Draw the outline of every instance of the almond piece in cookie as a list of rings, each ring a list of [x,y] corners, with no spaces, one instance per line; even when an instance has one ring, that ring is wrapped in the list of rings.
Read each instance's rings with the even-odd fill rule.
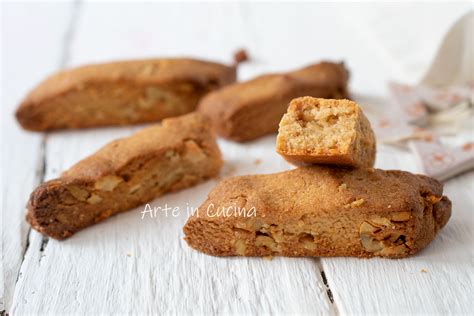
[[[190,59],[152,59],[146,60],[124,61],[84,66],[59,72],[46,79],[30,92],[18,108],[16,114],[17,119],[23,128],[34,131],[118,125],[125,125],[158,121],[164,118],[182,115],[195,110],[199,100],[209,92],[234,82],[236,77],[235,68],[216,63]]]
[[[63,239],[84,228],[107,218],[115,214],[136,207],[165,193],[189,187],[206,179],[217,175],[222,165],[221,155],[214,136],[208,128],[209,122],[197,112],[183,116],[164,120],[162,125],[156,125],[142,130],[129,137],[113,141],[94,154],[79,162],[61,175],[61,177],[41,184],[30,196],[27,219],[33,228],[44,234],[57,239]]]
[[[209,194],[207,199],[187,222],[184,228],[185,239],[191,247],[207,254],[218,256],[288,256],[292,257],[309,256],[325,257],[334,256],[374,257],[402,258],[416,253],[426,247],[435,237],[437,233],[449,220],[451,213],[451,203],[443,193],[442,184],[432,178],[401,171],[387,171],[369,168],[348,169],[325,166],[307,166],[276,174],[241,176],[222,180]]]
[[[292,100],[286,113],[281,120],[276,145],[276,151],[288,161],[296,165],[315,164],[327,164],[358,167],[373,167],[376,153],[376,143],[374,134],[369,122],[358,105],[354,101],[344,100],[324,99],[308,97],[303,97]]]

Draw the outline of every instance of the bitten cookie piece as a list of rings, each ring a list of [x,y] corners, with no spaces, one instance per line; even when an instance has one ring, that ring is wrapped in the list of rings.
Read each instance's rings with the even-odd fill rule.
[[[195,110],[198,102],[208,92],[234,82],[236,77],[235,68],[215,63],[190,59],[156,59],[152,60],[126,61],[84,66],[56,73],[41,83],[26,97],[17,110],[16,117],[23,128],[34,131],[75,128],[82,128],[113,125],[125,125],[148,122],[155,122],[164,118],[178,116]]]
[[[164,120],[162,124],[144,129],[127,138],[120,139],[110,143],[91,156],[81,161],[68,170],[59,178],[43,183],[30,196],[27,219],[33,228],[44,234],[57,239],[66,238],[81,229],[103,220],[117,213],[131,209],[165,193],[191,186],[207,178],[217,175],[222,165],[221,155],[214,136],[209,130],[207,120],[197,113],[193,113],[181,117]]]
[[[388,171],[366,168],[348,170],[324,166],[308,166],[276,174],[233,177],[220,182],[184,227],[185,239],[191,247],[210,255],[223,256],[341,256],[372,257],[376,256],[394,258],[405,257],[421,250],[431,242],[439,230],[447,223],[451,213],[451,201],[442,194],[442,184],[432,178],[401,171]]]
[[[198,109],[204,114],[210,117],[214,128],[219,135],[228,139],[241,142],[251,140],[278,131],[278,125],[290,102],[294,98],[304,96],[311,96],[325,98],[346,98],[348,95],[347,91],[348,73],[343,64],[323,62],[284,74],[271,74],[260,76],[252,80],[227,86],[206,96],[199,104]]]
[[[292,100],[286,113],[281,120],[276,143],[276,151],[288,161],[296,165],[315,164],[323,164],[342,165],[356,167],[373,167],[376,154],[376,143],[374,134],[369,122],[358,105],[354,102],[347,100],[321,99],[309,97],[303,97]]]

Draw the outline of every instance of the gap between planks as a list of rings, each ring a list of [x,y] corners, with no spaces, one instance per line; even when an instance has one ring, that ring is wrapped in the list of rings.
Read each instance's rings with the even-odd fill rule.
[[[320,274],[322,283],[324,284],[327,298],[328,299],[330,304],[329,305],[331,309],[331,313],[334,315],[340,315],[338,307],[333,294],[330,287],[320,258],[315,258],[314,262]]]
[[[66,67],[70,59],[70,51],[72,42],[75,35],[79,17],[82,5],[81,0],[75,0],[71,8],[71,16],[70,21],[64,33],[60,59],[58,65],[58,69],[62,69]],[[45,177],[47,166],[47,157],[46,155],[48,138],[48,134],[47,132],[43,134],[40,147],[40,157],[38,160],[36,171],[36,185],[39,185],[45,181]],[[15,288],[21,274],[21,269],[28,251],[30,250],[30,240],[32,227],[30,227],[27,232],[25,248],[22,255],[22,258],[16,279]],[[48,244],[49,238],[43,235],[39,251],[43,254]],[[40,257],[40,261],[43,256],[42,254]]]
[[[251,25],[245,32],[252,37],[251,40],[255,43],[257,43],[257,47],[252,48],[254,50],[253,54],[257,56],[259,55],[260,51],[258,43],[260,43],[258,39],[259,35],[257,31],[256,33],[257,27],[253,24],[254,19],[248,18],[252,13],[250,8],[247,3],[239,2],[238,8],[241,19],[244,21],[243,26]],[[315,258],[312,261],[320,275],[320,282],[324,285],[324,289],[326,293],[326,297],[329,303],[331,314],[336,315],[340,315],[338,307],[333,294],[330,287],[320,258]],[[290,260],[295,260],[294,258],[290,258]],[[253,31],[249,30],[253,28]],[[237,79],[240,80],[240,78]]]
[[[46,139],[47,135],[43,135],[42,138],[40,148],[39,147],[40,153],[40,157],[38,160],[36,171],[35,173],[36,177],[36,184],[39,184],[44,181],[44,176],[46,168]],[[27,231],[26,241],[25,248],[22,254],[22,257],[19,269],[16,277],[15,286],[18,281],[21,274],[21,268],[23,264],[30,245],[31,225]]]

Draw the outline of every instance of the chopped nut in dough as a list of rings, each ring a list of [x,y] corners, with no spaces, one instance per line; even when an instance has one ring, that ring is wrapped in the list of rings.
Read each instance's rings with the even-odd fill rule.
[[[363,203],[364,205],[365,200],[362,198],[356,200],[351,203],[345,205],[344,207],[347,208],[355,208],[361,206]]]
[[[401,222],[408,221],[411,217],[411,212],[405,211],[401,212],[396,212],[391,214],[391,220],[397,222]]]
[[[71,185],[67,187],[67,189],[71,194],[73,197],[80,201],[85,201],[89,196],[89,192],[86,190],[74,185]]]
[[[135,185],[131,187],[130,186],[129,193],[132,194],[139,190],[141,186],[141,184],[139,183]]]
[[[408,247],[405,243],[405,236],[401,234],[387,229],[391,229],[394,227],[389,220],[385,218],[377,218],[364,222],[360,225],[359,231],[361,244],[367,252],[375,252],[380,255],[385,256],[401,255],[409,251]]]
[[[120,177],[113,175],[109,175],[102,178],[95,182],[94,187],[95,189],[105,191],[113,191],[118,184],[124,180]]]
[[[93,193],[87,200],[88,203],[92,204],[96,204],[101,202],[102,200],[102,198],[98,195]]]
[[[239,256],[240,255],[244,256],[246,252],[246,244],[244,240],[238,239],[237,241],[236,239],[235,246],[236,252]]]
[[[198,162],[206,159],[207,157],[203,151],[199,146],[194,140],[189,140],[185,142],[185,145],[183,157],[195,163],[199,163]]]
[[[372,252],[376,252],[381,250],[382,248],[383,250],[383,245],[381,241],[376,240],[372,237],[369,235],[365,234],[361,234],[360,236],[361,242],[366,251]]]
[[[269,236],[263,236],[261,235],[256,237],[255,244],[257,246],[265,246],[267,247],[273,251],[277,251],[277,244],[274,239]]]
[[[386,218],[382,217],[375,217],[370,220],[371,223],[376,225],[377,226],[390,226],[392,224],[390,220]]]

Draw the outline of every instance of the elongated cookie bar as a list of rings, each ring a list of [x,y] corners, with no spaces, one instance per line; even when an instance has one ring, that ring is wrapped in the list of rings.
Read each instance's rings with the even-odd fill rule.
[[[243,176],[231,178],[220,182],[184,227],[185,239],[191,247],[210,255],[223,256],[324,256],[387,257],[392,258],[405,257],[421,250],[431,242],[437,233],[447,222],[451,213],[451,201],[442,194],[442,185],[434,179],[401,171],[389,171],[367,168],[349,170],[323,166],[307,166],[276,174]]]
[[[355,102],[347,100],[321,99],[309,97],[303,97],[292,100],[280,123],[276,144],[276,151],[288,161],[296,165],[315,164],[323,164],[342,165],[356,167],[373,167],[376,154],[376,144],[375,137],[369,122],[359,107]]]
[[[38,85],[22,102],[16,112],[17,119],[23,128],[34,131],[74,128],[82,128],[112,125],[126,125],[147,122],[153,122],[169,117],[178,116],[195,110],[198,102],[208,92],[234,82],[236,77],[235,68],[215,63],[190,59],[153,59],[147,60],[117,62],[84,66],[56,73]]]
[[[347,91],[348,73],[343,64],[322,62],[292,72],[281,74],[271,74],[260,76],[252,80],[231,85],[209,94],[200,102],[198,107],[200,111],[211,118],[214,128],[221,137],[241,142],[251,140],[268,134],[277,132],[279,123],[288,106],[289,102],[294,98],[304,96],[311,96],[325,98],[346,98],[348,95]]]
[[[193,113],[181,117],[166,119],[162,124],[144,129],[127,138],[120,139],[110,143],[91,156],[81,161],[68,170],[59,178],[43,183],[30,195],[27,218],[33,228],[44,234],[57,239],[63,239],[84,228],[107,218],[117,213],[131,209],[167,192],[174,191],[191,186],[207,178],[217,175],[222,165],[221,154],[213,136],[209,129],[207,120],[197,113]]]

